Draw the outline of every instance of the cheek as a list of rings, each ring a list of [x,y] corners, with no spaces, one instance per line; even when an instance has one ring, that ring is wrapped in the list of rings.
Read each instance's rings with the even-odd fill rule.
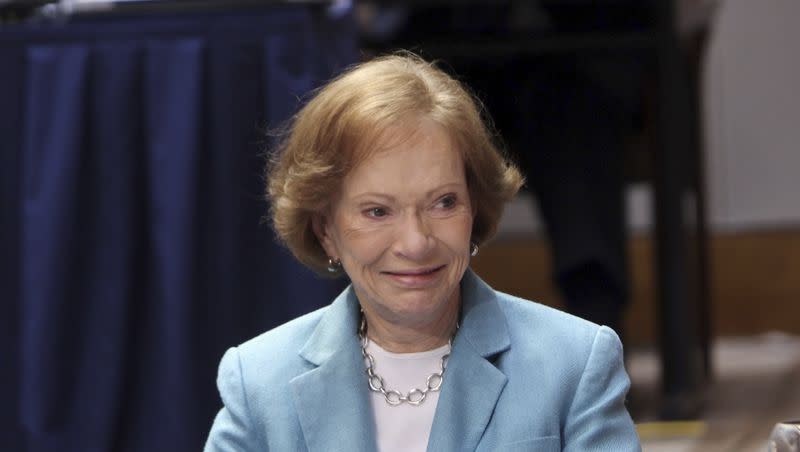
[[[442,228],[440,237],[451,247],[459,250],[468,245],[471,237],[473,217],[470,214],[466,214],[458,218],[455,218],[449,222]]]
[[[391,243],[391,235],[386,231],[378,229],[351,229],[344,230],[339,242],[339,248],[343,256],[352,263],[357,266],[364,266],[369,265],[379,260]]]

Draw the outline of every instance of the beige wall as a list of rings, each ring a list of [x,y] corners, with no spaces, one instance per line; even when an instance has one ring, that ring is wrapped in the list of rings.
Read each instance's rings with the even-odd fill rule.
[[[800,49],[800,0],[724,0],[719,3],[708,45],[703,84],[705,110],[704,114],[709,191],[710,218],[715,230],[746,229],[800,225]]]

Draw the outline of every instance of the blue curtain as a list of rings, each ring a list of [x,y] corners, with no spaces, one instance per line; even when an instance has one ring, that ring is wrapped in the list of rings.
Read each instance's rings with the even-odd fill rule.
[[[216,365],[225,349],[287,320],[328,303],[340,285],[319,279],[294,261],[275,241],[272,231],[262,220],[268,207],[263,199],[263,151],[269,143],[264,131],[281,123],[299,107],[299,98],[356,58],[354,32],[349,18],[332,19],[322,8],[287,6],[241,12],[73,20],[65,24],[20,25],[0,30],[0,331],[0,451],[198,451],[221,403],[215,389]]]

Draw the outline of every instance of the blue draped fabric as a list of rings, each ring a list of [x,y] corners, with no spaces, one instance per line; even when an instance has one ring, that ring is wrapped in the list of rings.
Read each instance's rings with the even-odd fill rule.
[[[0,450],[24,452],[199,451],[220,403],[215,386],[217,362],[227,347],[329,302],[339,285],[313,276],[276,243],[270,228],[262,220],[268,207],[263,199],[264,130],[277,126],[299,107],[299,98],[355,59],[354,30],[348,18],[332,20],[321,7],[285,6],[240,12],[75,20],[64,24],[21,25],[0,30],[0,361]]]

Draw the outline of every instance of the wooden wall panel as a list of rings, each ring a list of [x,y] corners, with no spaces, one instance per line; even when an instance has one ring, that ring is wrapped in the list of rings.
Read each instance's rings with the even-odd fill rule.
[[[784,230],[718,234],[710,239],[712,311],[712,331],[714,336],[730,336],[749,335],[772,331],[782,331],[800,335],[800,230]],[[559,308],[563,307],[560,297],[551,280],[549,252],[546,241],[539,239],[516,239],[496,242],[484,246],[473,262],[473,267],[483,278],[497,289]],[[657,332],[653,270],[653,246],[649,237],[642,236],[631,239],[629,243],[630,266],[632,275],[632,302],[626,317],[626,333],[632,345],[654,345]]]

